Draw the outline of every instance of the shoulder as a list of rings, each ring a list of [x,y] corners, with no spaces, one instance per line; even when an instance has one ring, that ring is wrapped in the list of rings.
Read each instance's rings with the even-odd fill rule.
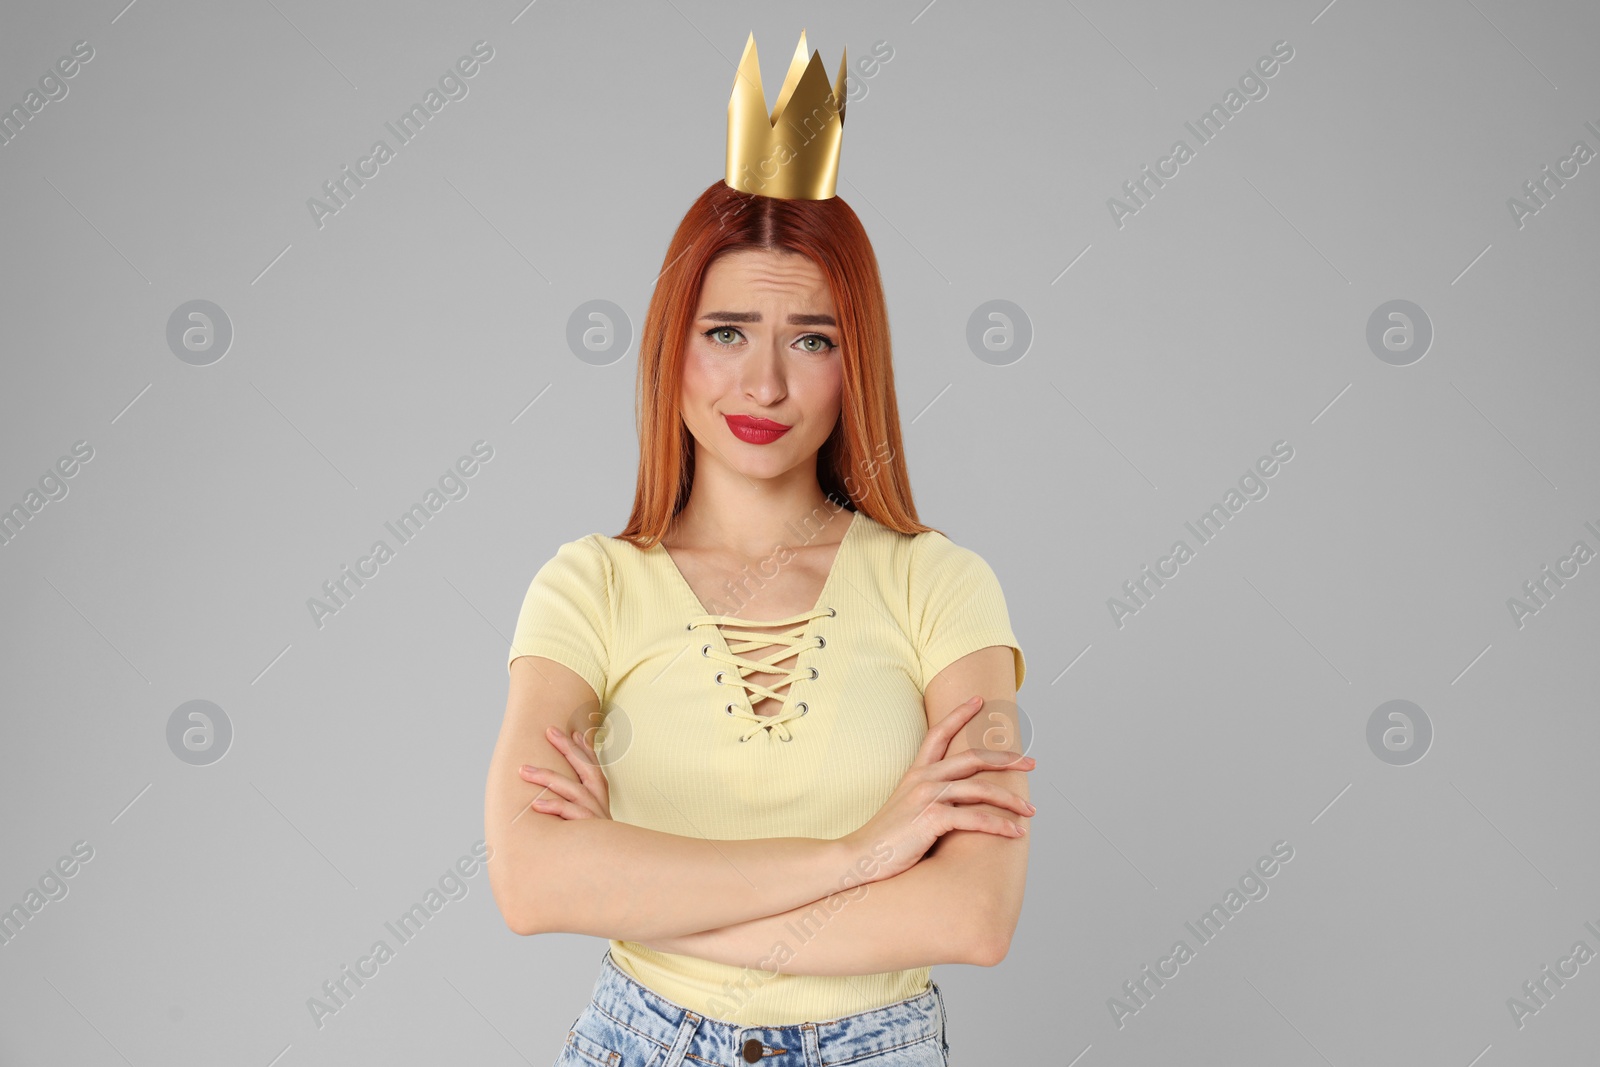
[[[910,593],[912,602],[925,601],[930,593],[979,582],[998,584],[992,569],[981,554],[954,541],[937,529],[915,533],[903,533],[872,519],[863,512],[858,512],[853,522],[861,528],[851,532],[852,538],[860,537],[864,556],[875,570],[883,574],[885,580]]]
[[[909,574],[914,586],[919,582],[926,586],[935,585],[968,576],[985,577],[990,580],[995,580],[994,572],[985,558],[973,549],[957,543],[940,531],[932,530],[910,536],[908,555]]]
[[[923,640],[934,640],[937,633],[968,628],[1004,629],[1009,625],[1005,596],[995,571],[981,554],[937,531],[916,534],[910,547],[906,584],[909,618]]]
[[[609,550],[606,544],[611,539],[599,533],[592,533],[561,543],[557,548],[549,562],[561,561],[562,563],[597,565],[609,559]]]
[[[1025,661],[1011,623],[1004,593],[993,569],[982,555],[934,530],[917,535],[908,587],[910,612],[925,688],[949,665],[969,653],[992,646],[1006,646],[1013,650],[1014,686],[1019,691],[1026,675]]]
[[[1003,594],[996,573],[981,554],[935,529],[916,533],[902,533],[858,513],[857,522],[867,521],[862,533],[873,568],[881,575],[884,592],[903,604],[913,625],[949,611],[940,611],[945,605],[964,601],[1003,602]]]
[[[539,568],[535,577],[535,583],[564,585],[570,587],[577,584],[608,592],[614,580],[613,539],[598,533],[591,533],[581,537],[561,543],[553,554]]]

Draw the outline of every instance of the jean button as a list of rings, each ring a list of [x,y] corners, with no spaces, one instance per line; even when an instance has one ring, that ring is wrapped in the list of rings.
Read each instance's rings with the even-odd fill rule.
[[[742,1051],[742,1058],[748,1063],[757,1063],[763,1056],[763,1044],[759,1039],[751,1038],[744,1043]]]

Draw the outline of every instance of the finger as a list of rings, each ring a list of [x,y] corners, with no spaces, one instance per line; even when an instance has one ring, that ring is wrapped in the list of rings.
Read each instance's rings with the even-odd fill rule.
[[[918,755],[919,759],[926,754],[937,750],[941,755],[949,740],[977,711],[981,704],[981,697],[974,697],[958,706],[936,723],[927,732]]]
[[[938,761],[933,767],[932,778],[954,780],[985,771],[1028,771],[1036,768],[1036,759],[1014,751],[993,752],[981,749],[968,749]]]
[[[608,783],[598,756],[594,749],[587,732],[578,731],[574,734],[585,755],[586,772],[581,776],[585,784],[608,811],[609,805],[609,792]]]
[[[556,740],[557,749],[563,754],[577,779],[587,789],[593,792],[597,775],[587,750],[578,739],[578,735],[576,731],[572,736],[561,735]]]
[[[525,781],[544,786],[548,794],[553,794],[564,800],[588,809],[597,816],[601,814],[594,798],[585,787],[555,772],[536,767],[526,767],[520,772]]]
[[[982,696],[975,696],[957,707],[937,722],[927,733],[912,765],[928,765],[943,759],[947,751],[950,740],[966,725],[982,706],[983,700]]]
[[[558,797],[545,796],[531,802],[530,807],[537,812],[556,815],[565,820],[574,820],[595,817],[593,813],[578,805],[566,802]]]
[[[1014,811],[1020,815],[1030,817],[1037,813],[1035,806],[1025,798],[996,783],[965,780],[950,784],[942,794],[942,799],[949,803],[984,803]]]
[[[570,736],[554,726],[547,728],[547,736],[552,744],[565,758],[580,782],[595,798],[599,806],[595,809],[597,815],[608,810],[609,799],[603,775],[590,759],[589,750],[575,739],[582,736],[576,731]]]
[[[1036,768],[1036,760],[1032,757],[1013,750],[992,750],[974,747],[958,754],[954,758],[963,759],[973,764],[977,770],[1014,771],[1024,771]]]
[[[1027,832],[1026,825],[1002,815],[983,811],[980,807],[946,807],[952,829],[974,830],[1012,838],[1025,836]]]
[[[918,823],[930,818],[930,811],[932,820],[937,823],[943,816],[933,810],[946,799],[949,791],[952,787],[952,783],[946,782],[933,791],[931,796],[923,805],[913,819],[913,823]]]
[[[943,735],[945,743],[938,753],[940,758],[950,755],[949,747],[958,732],[966,732],[971,739],[974,735],[972,728],[974,718],[986,708],[986,699],[980,695],[972,698],[957,709],[960,714],[960,722],[951,722],[957,718],[956,713],[949,716],[938,725],[949,725],[948,732]],[[987,746],[992,734],[992,727],[1004,724],[1005,720],[1001,712],[995,711],[985,715],[987,725],[976,730],[976,742],[970,746],[988,759],[991,764],[999,754],[987,752]]]

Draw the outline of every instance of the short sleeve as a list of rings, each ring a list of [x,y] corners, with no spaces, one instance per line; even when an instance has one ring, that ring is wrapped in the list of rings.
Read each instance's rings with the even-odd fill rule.
[[[604,700],[609,659],[608,649],[612,630],[612,572],[603,548],[590,536],[561,545],[555,556],[542,566],[531,581],[520,610],[507,662],[508,672],[512,661],[521,656],[541,656],[565,665],[587,681],[600,699]]]
[[[994,645],[1009,646],[1013,651],[1016,687],[1020,691],[1025,675],[1025,659],[1011,627],[1002,589],[991,567],[978,553],[954,543],[936,530],[920,534],[913,549],[909,584],[912,628],[924,687],[949,664],[971,652]]]

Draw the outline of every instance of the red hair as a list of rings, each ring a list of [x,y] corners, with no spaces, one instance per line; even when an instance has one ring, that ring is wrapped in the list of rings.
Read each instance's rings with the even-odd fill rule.
[[[679,412],[685,344],[698,306],[705,270],[714,259],[725,252],[756,249],[799,253],[814,261],[827,281],[840,331],[843,381],[840,419],[816,455],[818,482],[826,495],[851,511],[861,511],[889,528],[912,535],[933,529],[918,522],[904,460],[894,386],[887,310],[875,254],[857,214],[838,196],[824,200],[781,199],[741,192],[717,180],[700,195],[680,223],[668,247],[641,333],[636,408],[641,451],[635,498],[628,525],[617,537],[647,550],[663,538],[673,518],[688,500],[694,473],[694,442]]]

